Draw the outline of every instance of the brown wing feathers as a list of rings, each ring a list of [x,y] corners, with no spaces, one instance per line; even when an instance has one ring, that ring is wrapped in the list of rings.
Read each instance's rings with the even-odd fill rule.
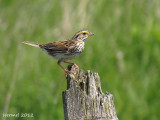
[[[53,54],[54,52],[54,54],[57,53],[66,53],[68,50],[68,46],[66,41],[61,41],[62,42],[47,43],[49,44],[40,45],[40,48],[44,49],[49,53]]]
[[[68,53],[69,51],[69,47],[72,48],[71,46],[74,46],[75,42],[71,40],[67,40],[69,41],[64,41],[56,42],[45,44],[40,45],[38,44],[26,41],[22,42],[25,44],[26,44],[36,47],[41,47],[39,48],[43,49],[48,52],[48,53],[54,55],[52,54],[61,53]]]

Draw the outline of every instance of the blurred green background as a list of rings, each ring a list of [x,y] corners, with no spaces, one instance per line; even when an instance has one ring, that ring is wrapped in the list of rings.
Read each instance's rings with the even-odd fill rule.
[[[160,0],[105,0],[101,1],[95,0],[80,0],[63,0],[59,1],[53,0],[1,0],[0,3],[0,110],[1,118],[3,113],[33,113],[35,118],[27,118],[25,119],[46,120],[64,120],[62,101],[62,91],[66,90],[66,80],[64,76],[64,71],[57,65],[57,61],[52,60],[48,55],[37,48],[21,44],[22,41],[30,41],[42,44],[45,43],[65,40],[71,38],[75,32],[86,29],[96,34],[88,39],[87,39],[84,52],[77,59],[73,60],[81,69],[90,70],[93,72],[98,72],[101,78],[101,83],[103,92],[107,91],[113,94],[116,109],[119,120],[158,120],[160,117],[160,61]],[[19,120],[23,118],[7,118],[7,119]],[[66,67],[68,65],[62,64]]]

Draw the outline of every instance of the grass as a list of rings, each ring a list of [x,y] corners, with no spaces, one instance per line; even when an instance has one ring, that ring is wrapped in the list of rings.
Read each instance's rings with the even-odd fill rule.
[[[88,29],[96,35],[86,40],[86,48],[82,55],[73,61],[79,65],[80,69],[95,71],[100,74],[103,92],[108,91],[113,94],[116,109],[119,119],[126,120],[141,120],[145,119],[152,120],[158,120],[160,116],[159,112],[160,102],[160,91],[159,87],[160,83],[160,73],[159,75],[160,67],[160,12],[160,2],[157,0],[152,1],[140,0],[129,1],[125,0],[99,1],[95,0],[67,1],[61,1],[41,0],[37,1],[25,0],[21,1],[3,0],[0,1],[0,57],[1,55],[0,64],[0,113],[34,113],[34,119],[42,120],[47,119],[62,120],[64,119],[62,102],[62,93],[66,88],[66,81],[63,72],[52,59],[39,49],[21,44],[22,41],[30,41],[40,43],[46,43],[68,39],[77,31],[83,29]],[[32,118],[26,118],[29,120]],[[19,118],[14,118],[18,120]]]

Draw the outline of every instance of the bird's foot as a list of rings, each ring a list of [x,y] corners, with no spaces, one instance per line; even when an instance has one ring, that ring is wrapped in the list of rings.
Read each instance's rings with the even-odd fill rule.
[[[66,61],[63,62],[66,63],[67,63],[74,66],[77,70],[77,73],[79,73],[79,67],[74,63]]]
[[[76,66],[77,72],[78,73],[79,73],[79,69],[78,64],[77,66],[74,62],[73,65],[75,68]]]
[[[73,72],[68,70],[64,69],[65,73],[65,76],[66,78],[69,73],[71,74],[75,74]]]

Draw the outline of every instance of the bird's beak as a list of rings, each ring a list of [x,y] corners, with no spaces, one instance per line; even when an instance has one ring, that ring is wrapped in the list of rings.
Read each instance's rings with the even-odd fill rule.
[[[90,31],[88,35],[90,36],[92,36],[95,35],[91,32]]]

